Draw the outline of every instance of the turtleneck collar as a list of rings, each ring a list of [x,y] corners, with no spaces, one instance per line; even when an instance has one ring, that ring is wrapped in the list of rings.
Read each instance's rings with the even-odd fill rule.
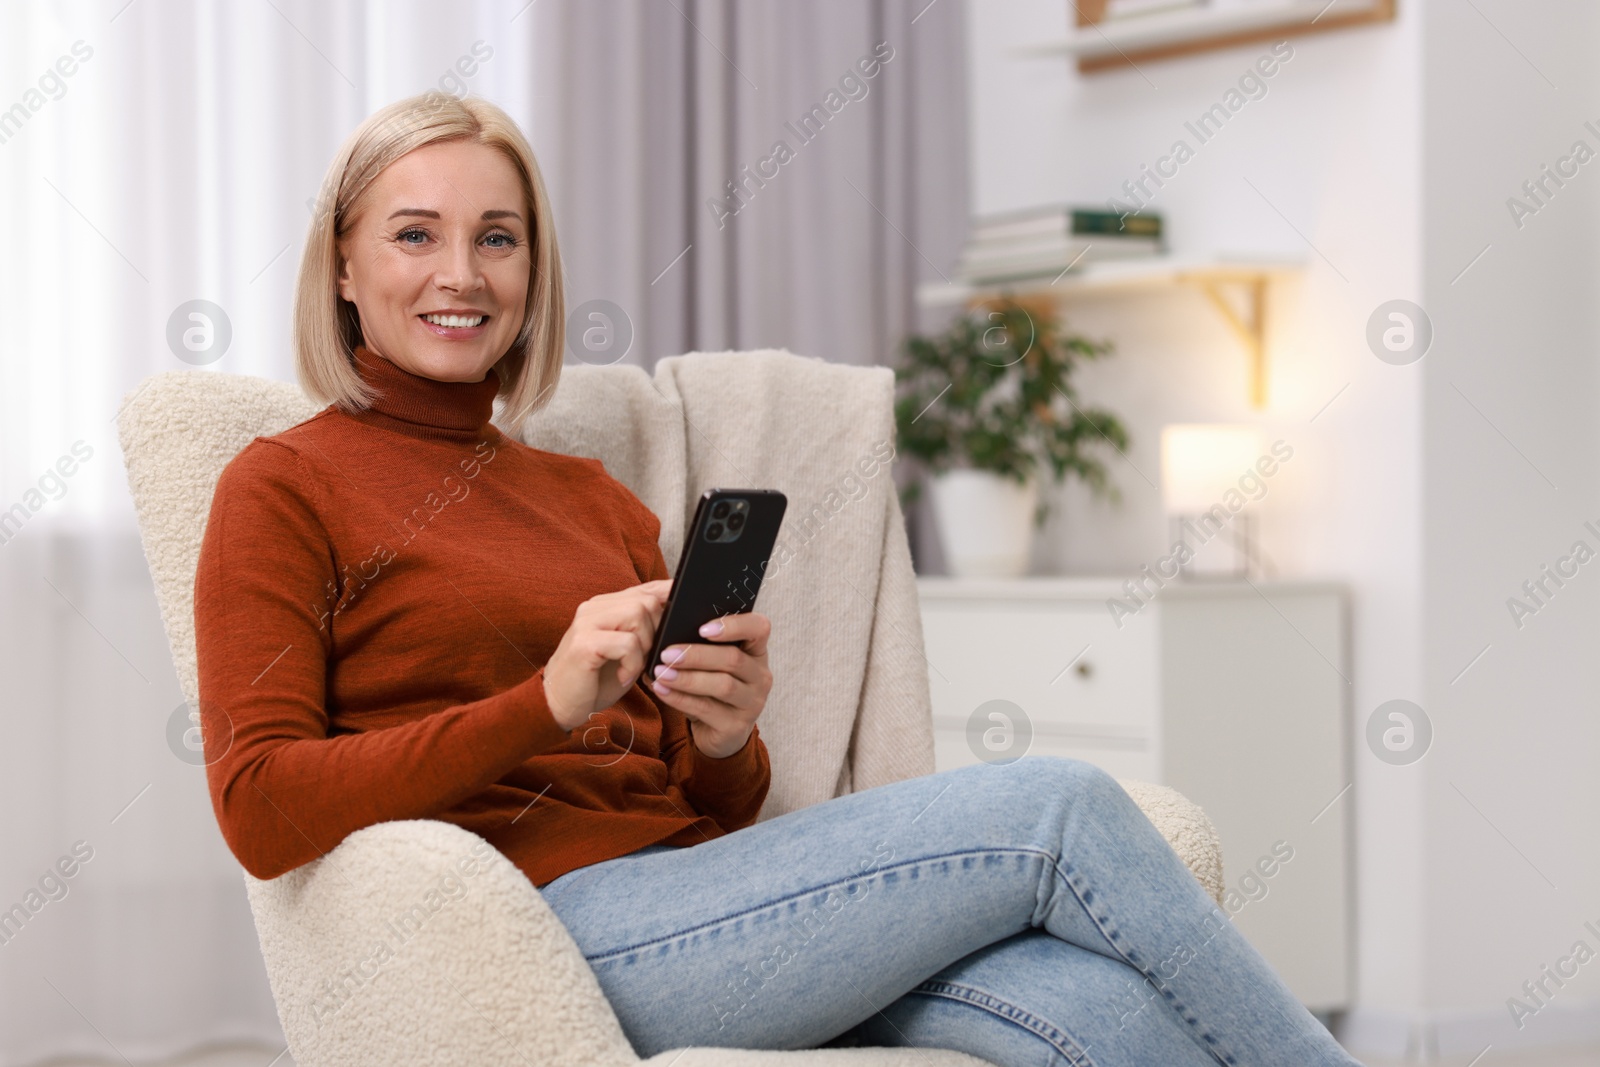
[[[364,382],[373,387],[377,394],[370,407],[350,413],[359,420],[420,438],[473,441],[498,433],[489,423],[500,384],[496,371],[492,368],[478,382],[444,382],[412,374],[360,344],[355,347],[353,365]]]

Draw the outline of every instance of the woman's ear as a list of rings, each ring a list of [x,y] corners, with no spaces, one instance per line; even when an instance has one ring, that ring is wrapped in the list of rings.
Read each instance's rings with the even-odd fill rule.
[[[352,287],[349,269],[349,260],[340,251],[340,268],[336,284],[340,297],[353,304],[355,303],[351,292]]]

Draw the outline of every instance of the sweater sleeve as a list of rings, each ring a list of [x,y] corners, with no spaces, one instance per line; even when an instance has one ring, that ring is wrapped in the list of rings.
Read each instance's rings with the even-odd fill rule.
[[[748,739],[739,751],[723,758],[713,758],[701,752],[690,737],[691,726],[683,713],[661,704],[663,720],[663,760],[667,763],[670,781],[676,782],[698,812],[710,817],[727,833],[755,823],[769,789],[771,777],[769,755],[759,732],[759,724],[753,725]],[[665,725],[670,715],[675,722],[678,735],[669,746]]]
[[[334,553],[316,507],[318,483],[294,451],[281,443],[258,438],[225,467],[216,487],[198,558],[194,602],[202,735],[209,791],[223,836],[240,864],[256,878],[271,879],[327,853],[357,829],[385,821],[431,817],[486,789],[528,758],[567,742],[569,733],[556,723],[546,703],[541,672],[492,697],[448,708],[401,726],[329,737],[325,699],[330,638],[325,622],[336,580]]]
[[[669,781],[677,784],[699,813],[709,816],[727,833],[754,823],[768,792],[771,780],[770,757],[759,733],[759,725],[754,725],[745,745],[737,752],[722,758],[707,757],[692,741],[692,725],[682,712],[666,704],[650,689],[647,677],[637,683],[659,710],[662,722],[662,759],[668,769]],[[660,519],[623,486],[637,514],[637,525],[625,536],[641,582],[670,577],[659,545]]]

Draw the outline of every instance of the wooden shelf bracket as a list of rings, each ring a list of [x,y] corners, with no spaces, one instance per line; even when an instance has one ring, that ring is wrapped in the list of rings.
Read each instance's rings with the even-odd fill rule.
[[[1265,408],[1267,399],[1266,323],[1268,278],[1264,273],[1230,278],[1218,275],[1200,276],[1194,279],[1233,331],[1245,350],[1249,364],[1251,406],[1258,409]],[[1242,290],[1243,311],[1226,294],[1224,286],[1234,286]]]

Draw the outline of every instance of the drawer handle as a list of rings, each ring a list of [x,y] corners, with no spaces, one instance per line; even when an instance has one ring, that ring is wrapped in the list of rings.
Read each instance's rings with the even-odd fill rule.
[[[1093,673],[1093,669],[1090,663],[1086,661],[1080,661],[1075,668],[1076,674],[1081,678],[1088,679]]]

